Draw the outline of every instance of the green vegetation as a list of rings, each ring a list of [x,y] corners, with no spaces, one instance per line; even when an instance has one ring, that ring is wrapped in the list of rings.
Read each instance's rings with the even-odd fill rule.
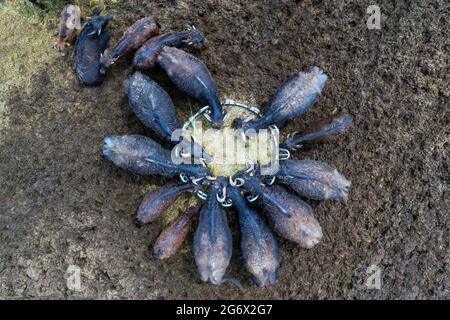
[[[2,35],[2,40],[0,43],[0,53],[2,56],[2,62],[0,65],[0,74],[2,75],[0,79],[0,90],[4,95],[6,90],[13,86],[26,90],[30,87],[31,78],[35,75],[52,59],[53,53],[53,44],[55,40],[50,33],[42,24],[38,24],[34,19],[24,15],[20,12],[23,7],[8,1],[0,6],[0,32]]]

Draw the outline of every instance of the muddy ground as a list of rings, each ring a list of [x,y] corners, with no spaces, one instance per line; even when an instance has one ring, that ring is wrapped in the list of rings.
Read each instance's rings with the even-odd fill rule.
[[[323,241],[311,250],[301,249],[292,243],[280,239],[282,258],[278,284],[268,289],[259,289],[252,286],[241,262],[236,221],[232,220],[235,247],[229,273],[244,283],[245,289],[241,290],[229,284],[215,286],[199,282],[191,248],[192,230],[180,253],[164,262],[152,259],[150,248],[166,220],[141,227],[134,222],[134,213],[146,190],[165,184],[164,179],[132,175],[116,168],[101,155],[102,137],[109,134],[145,133],[151,136],[128,107],[120,84],[130,70],[127,62],[118,63],[100,88],[82,88],[70,69],[70,57],[60,58],[50,47],[45,58],[26,50],[14,63],[30,60],[38,71],[28,74],[26,69],[16,69],[29,80],[29,88],[13,83],[4,94],[0,125],[0,298],[46,298],[67,299],[90,298],[123,299],[317,299],[330,298],[365,299],[450,298],[449,253],[449,48],[448,2],[439,1],[163,1],[132,0],[107,3],[115,18],[109,27],[113,41],[119,38],[124,28],[143,15],[156,15],[164,30],[177,29],[185,22],[191,22],[207,35],[209,47],[196,54],[205,61],[217,81],[221,98],[233,98],[263,106],[280,83],[296,71],[318,64],[331,78],[315,108],[299,120],[292,121],[283,129],[284,133],[303,129],[314,121],[338,113],[349,113],[354,116],[354,126],[348,133],[330,142],[317,144],[293,154],[296,159],[315,159],[329,162],[353,182],[348,202],[310,202],[324,231]],[[151,73],[169,91],[183,118],[198,108],[197,104],[176,90],[158,69]],[[380,5],[382,14],[381,30],[368,30],[366,8],[373,3]],[[70,290],[66,285],[67,269],[71,264],[81,267],[81,291]],[[381,270],[380,290],[366,288],[367,270],[373,264]],[[32,22],[30,33],[38,28],[54,41],[56,23]],[[187,199],[182,199],[175,210],[186,206]],[[6,58],[13,53],[8,49],[0,54]],[[0,83],[6,81],[9,73],[2,73]]]

